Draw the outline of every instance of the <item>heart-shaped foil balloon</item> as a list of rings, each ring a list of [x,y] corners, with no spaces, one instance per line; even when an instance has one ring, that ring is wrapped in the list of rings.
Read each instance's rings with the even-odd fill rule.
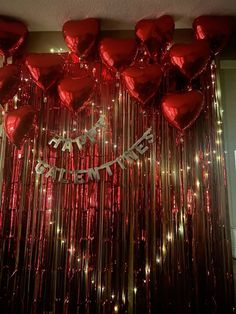
[[[164,116],[169,123],[173,126],[181,131],[183,131],[191,126],[196,120],[199,116],[202,110],[203,106],[203,95],[200,91],[196,90],[193,90],[185,92],[175,93],[164,96],[162,100],[162,111]]]
[[[100,23],[98,19],[92,18],[81,20],[71,20],[66,22],[63,26],[63,33],[65,41],[69,49],[80,57],[85,58],[89,56],[93,50],[97,41],[100,29]]]
[[[0,16],[0,54],[5,56],[8,57],[14,55],[17,50],[22,46],[25,41],[28,34],[28,30],[24,23],[6,16]]]
[[[39,87],[45,91],[46,91],[53,86],[60,77],[61,76],[62,60],[61,56],[57,54],[47,53],[32,53],[27,56],[25,62],[32,77],[35,82]]]
[[[104,63],[110,68],[115,71],[121,71],[132,63],[135,57],[136,53],[136,43],[134,39],[109,38],[106,38],[101,41],[100,46],[100,55],[103,62]]]
[[[179,69],[187,78],[192,79],[198,76],[206,67],[210,59],[210,48],[208,42],[204,40],[199,40],[194,42],[186,44],[176,44],[172,46],[169,52],[171,61],[173,65],[177,66]]]
[[[219,53],[225,46],[230,38],[233,30],[233,21],[232,17],[226,16],[209,16],[201,16],[195,19],[193,23],[193,28],[197,39],[205,39],[209,42],[211,49],[215,55]]]
[[[21,78],[20,77],[20,69],[18,66],[10,64],[11,65],[7,65],[2,68],[0,68],[0,104],[4,104],[10,100],[17,93]]]
[[[91,98],[93,94],[95,83],[94,79],[92,77],[88,76],[83,76],[85,77],[71,77],[65,78],[59,82],[58,87],[58,93],[61,100],[62,104],[68,108],[69,110],[78,112],[84,109]]]
[[[171,43],[173,39],[174,28],[175,26],[174,21],[172,17],[168,15],[164,15],[157,19],[145,19],[141,20],[136,24],[135,31],[137,38],[143,43],[147,50],[150,56],[157,54],[160,50],[163,44]]]
[[[128,91],[130,95],[136,99],[143,104],[147,103],[150,99],[154,97],[158,90],[162,78],[162,74],[161,67],[157,64],[150,64],[142,68],[134,66],[127,68],[122,74],[123,80]]]
[[[17,146],[17,148],[20,148],[24,141],[28,138],[33,127],[34,122],[36,115],[36,111],[32,107],[28,105],[25,105],[15,110],[8,112],[4,117],[4,126],[5,132],[10,142]]]

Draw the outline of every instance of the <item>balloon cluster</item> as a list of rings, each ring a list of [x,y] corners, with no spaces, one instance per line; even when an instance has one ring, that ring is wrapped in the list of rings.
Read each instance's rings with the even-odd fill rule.
[[[182,74],[189,83],[183,91],[176,91],[163,97],[161,103],[162,113],[170,124],[182,132],[193,124],[200,114],[203,106],[203,96],[201,92],[192,88],[192,82],[205,70],[211,59],[223,49],[231,34],[233,26],[232,19],[227,16],[200,16],[194,20],[193,25],[196,40],[187,44],[173,44],[173,37],[175,25],[172,17],[167,14],[157,19],[143,19],[137,23],[135,29],[136,39],[126,39],[104,38],[99,43],[100,22],[94,18],[67,21],[63,26],[63,34],[66,43],[71,52],[72,60],[78,63],[93,61],[99,55],[106,67],[122,81],[128,92],[143,107],[152,100],[158,92],[166,67],[170,65]],[[73,112],[79,112],[84,109],[95,91],[96,81],[92,71],[82,69],[72,77],[63,77],[63,69],[64,63],[61,55],[48,53],[36,53],[25,56],[25,64],[34,82],[47,94],[57,83],[57,89],[62,105]],[[27,28],[24,23],[0,15],[0,54],[6,58],[16,55],[25,42],[28,32]],[[30,132],[35,120],[36,112],[28,104],[5,115],[4,124],[5,130],[9,140],[19,147]],[[0,98],[1,104],[7,103],[17,92],[20,82],[20,67],[16,65],[6,65],[0,71]]]

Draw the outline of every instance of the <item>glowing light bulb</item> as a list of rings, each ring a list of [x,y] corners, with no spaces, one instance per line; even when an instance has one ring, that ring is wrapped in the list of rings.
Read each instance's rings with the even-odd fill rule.
[[[134,292],[136,295],[137,291],[137,288],[135,286],[134,288]]]
[[[182,234],[184,233],[184,229],[182,223],[179,227],[179,231],[181,235]]]
[[[173,234],[169,233],[167,235],[167,240],[170,241],[172,240],[172,235]]]
[[[118,305],[115,305],[114,308],[114,312],[117,313],[118,313],[119,309]]]
[[[163,243],[162,250],[163,254],[167,253],[166,252],[166,249],[164,244]]]
[[[147,275],[150,274],[150,269],[149,265],[147,265],[146,264],[145,271]]]

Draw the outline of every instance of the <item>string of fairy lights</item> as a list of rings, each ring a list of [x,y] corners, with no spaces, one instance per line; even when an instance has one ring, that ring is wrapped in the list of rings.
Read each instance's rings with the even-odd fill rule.
[[[200,163],[205,165],[204,178],[208,178],[207,166],[211,165],[213,162],[224,163],[224,156],[222,156],[221,151],[223,129],[223,124],[222,119],[223,111],[221,107],[220,94],[220,90],[216,88],[216,78],[213,72],[215,68],[214,62],[211,66],[212,73],[211,77],[212,79],[212,89],[216,91],[216,98],[214,102],[214,109],[220,113],[219,119],[217,122],[218,127],[216,131],[215,138],[216,149],[212,150],[212,155],[210,152],[206,152],[204,156],[200,156],[197,154],[193,157],[195,164],[199,165]],[[150,157],[146,157],[141,159],[143,160],[134,161],[134,165],[136,164],[138,168],[142,168],[143,164],[150,163],[156,163],[161,176],[170,176],[175,177],[181,173],[187,175],[191,168],[188,164],[185,168],[181,168],[178,173],[175,169],[168,170],[163,168],[161,160],[154,160]],[[166,239],[164,239],[156,258],[156,262],[161,268],[165,261],[165,257],[168,249],[174,239],[174,237],[171,231],[167,231]],[[79,266],[86,276],[88,273],[88,261],[85,260],[86,257],[78,254],[74,245],[71,244],[67,249],[70,255],[76,257]],[[54,228],[62,247],[67,246],[67,238],[64,236],[65,232],[60,224],[56,225],[54,220],[49,220],[49,226]],[[101,129],[98,129],[98,142],[103,142],[106,146],[111,147],[116,154],[118,148],[118,144],[112,142],[110,138],[106,136],[106,132]],[[102,110],[99,110],[99,114],[107,114],[116,103],[122,95],[120,92],[117,99],[112,98],[112,104],[105,107],[104,105]],[[52,196],[47,194],[47,187],[42,187],[42,193],[47,195],[47,212],[50,216],[52,212],[51,204],[52,200]],[[120,308],[120,304],[116,302],[116,294],[112,291],[109,299],[114,303],[114,312],[118,313]],[[184,237],[184,226],[185,218],[181,212],[182,217],[180,219],[181,223],[178,228],[178,232],[180,236]],[[201,183],[198,177],[196,178],[193,196],[197,198]],[[102,294],[106,288],[105,286],[96,286],[96,282],[93,276],[91,276],[91,283],[96,291],[97,288]],[[145,277],[143,280],[144,284],[149,280],[150,272],[150,265],[146,264],[145,269]],[[13,103],[14,108],[17,109],[20,100],[17,94],[14,98]],[[62,47],[58,50],[53,48],[49,51],[52,53],[64,53]],[[96,102],[93,99],[90,104],[93,115],[93,110],[97,108]],[[22,78],[22,81],[27,84],[31,83],[28,77]],[[68,130],[63,129],[60,133],[64,136],[68,135]],[[134,286],[133,291],[135,297],[138,291],[138,286]],[[47,134],[50,130],[43,126],[42,131]],[[39,185],[39,176],[36,174],[35,184]],[[2,116],[8,111],[7,105],[2,112]],[[22,159],[22,154],[20,151],[17,158]],[[72,130],[74,131],[78,131],[78,127],[74,126]],[[34,149],[32,149],[33,158],[36,153]],[[87,128],[85,128],[80,131],[87,132]],[[123,297],[123,302],[126,303],[125,296]],[[149,174],[147,173],[143,173],[143,177]],[[21,91],[21,87],[19,87],[19,94]],[[34,158],[29,160],[30,164]],[[85,68],[89,67],[85,63]],[[223,154],[227,154],[226,150]]]

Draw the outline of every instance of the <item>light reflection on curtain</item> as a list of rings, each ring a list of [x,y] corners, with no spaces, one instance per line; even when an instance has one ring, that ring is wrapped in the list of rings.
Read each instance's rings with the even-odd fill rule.
[[[107,70],[98,65],[96,94],[87,110],[75,117],[61,107],[55,91],[44,96],[26,74],[22,74],[22,82],[16,105],[30,104],[39,110],[39,128],[36,136],[19,150],[10,144],[2,132],[0,146],[0,189],[1,193],[0,236],[0,304],[6,313],[203,313],[229,313],[233,311],[233,286],[224,160],[225,154],[222,143],[222,111],[217,98],[215,74],[214,62],[195,84],[204,92],[204,111],[194,125],[181,137],[179,133],[167,124],[160,112],[160,98],[166,91],[173,91],[173,81],[177,86],[179,77],[166,73],[160,92],[150,106],[143,108],[128,96],[121,82]],[[134,143],[151,126],[155,141],[137,162],[126,164],[124,171],[116,164],[112,169],[114,175],[110,176],[103,171],[99,182],[91,182],[81,185],[59,183],[35,173],[35,165],[39,158],[50,164],[69,169],[86,169],[114,159]],[[87,144],[81,152],[76,149],[71,154],[48,146],[51,131],[64,136],[82,133],[97,121],[101,112],[107,116],[107,129],[99,131],[96,144]],[[69,62],[64,70],[69,73],[76,72],[76,67]]]

